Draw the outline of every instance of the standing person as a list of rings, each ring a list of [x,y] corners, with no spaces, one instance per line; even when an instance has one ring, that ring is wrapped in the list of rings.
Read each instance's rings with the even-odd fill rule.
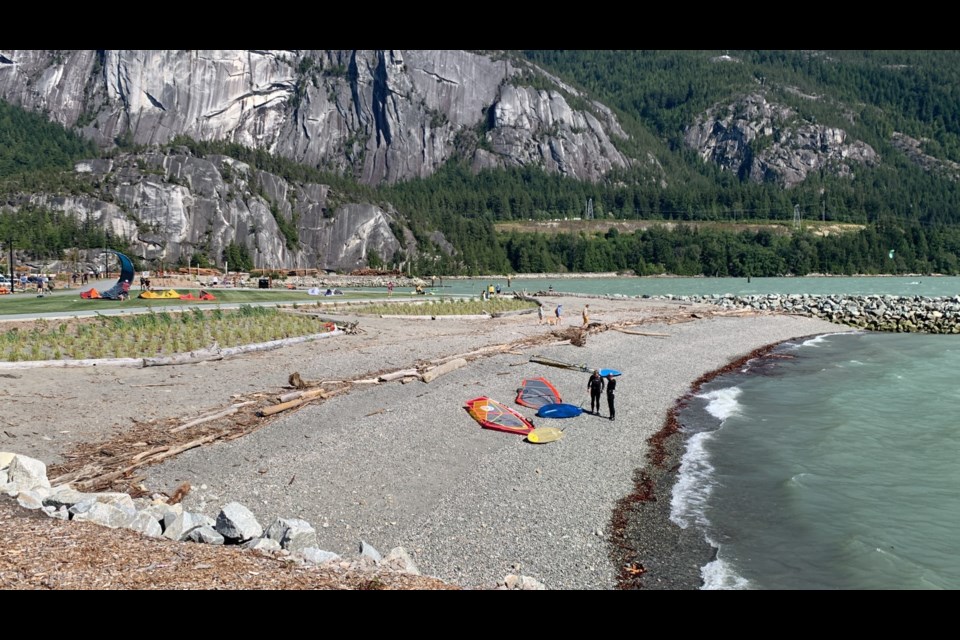
[[[544,312],[543,305],[541,304],[539,305],[538,306],[538,324],[542,325],[544,320]]]
[[[45,278],[38,275],[36,280],[37,288],[37,297],[43,297],[45,287],[44,282]]]
[[[392,295],[394,288],[394,283],[390,280],[387,284],[388,296],[392,296]]]
[[[589,304],[584,306],[582,314],[583,326],[586,327],[589,323]]]
[[[613,374],[608,373],[607,378],[606,393],[609,412],[609,418],[612,422],[615,418],[615,391],[617,382]]]
[[[599,415],[600,409],[601,395],[604,389],[605,383],[604,378],[601,377],[598,370],[594,370],[589,378],[587,387],[590,395],[591,408],[589,412]]]
[[[562,304],[558,304],[555,310],[556,323],[558,326],[562,324]]]

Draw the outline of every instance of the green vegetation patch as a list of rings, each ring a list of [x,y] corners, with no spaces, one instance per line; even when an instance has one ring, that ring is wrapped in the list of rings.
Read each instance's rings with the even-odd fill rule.
[[[330,330],[330,325],[315,316],[285,312],[273,307],[245,306],[235,310],[191,308],[178,313],[165,310],[129,316],[99,316],[89,319],[57,320],[40,319],[0,332],[0,361],[23,361],[102,358],[133,358],[167,356],[209,347],[215,343],[221,347],[230,347],[322,333]]]

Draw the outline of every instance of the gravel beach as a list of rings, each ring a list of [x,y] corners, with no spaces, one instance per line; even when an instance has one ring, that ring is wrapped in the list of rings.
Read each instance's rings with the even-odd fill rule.
[[[809,318],[779,315],[713,316],[710,307],[651,300],[551,297],[543,300],[549,310],[562,301],[570,326],[578,325],[583,303],[590,303],[591,320],[602,324],[632,320],[646,323],[634,329],[663,336],[629,334],[613,330],[590,332],[583,347],[559,340],[529,348],[521,342],[556,332],[556,327],[537,324],[536,314],[482,320],[358,318],[365,332],[220,362],[171,368],[165,375],[203,376],[192,389],[179,388],[169,402],[204,392],[207,406],[239,387],[281,388],[291,371],[311,380],[341,380],[361,373],[400,369],[427,360],[464,353],[487,345],[519,342],[510,351],[478,359],[431,382],[359,384],[349,393],[278,416],[269,426],[236,440],[193,449],[147,470],[144,484],[152,490],[169,492],[185,481],[193,488],[183,501],[184,508],[214,516],[226,502],[242,502],[265,524],[279,517],[301,518],[316,527],[321,548],[343,555],[355,555],[362,540],[383,552],[400,545],[408,550],[422,573],[469,588],[489,588],[509,573],[533,577],[549,589],[699,588],[699,568],[710,556],[710,549],[669,521],[670,464],[654,470],[648,458],[651,439],[664,429],[671,410],[695,381],[764,346],[793,338],[843,330],[836,325]],[[616,421],[586,413],[568,420],[550,421],[512,403],[522,378],[545,376],[559,389],[565,402],[588,405],[587,374],[529,362],[532,355],[620,370]],[[517,435],[480,428],[464,409],[466,400],[485,395],[516,407],[540,426],[561,426],[565,437],[554,443],[534,445]],[[643,475],[656,487],[654,499],[636,500]],[[682,449],[682,435],[667,443],[675,455]]]

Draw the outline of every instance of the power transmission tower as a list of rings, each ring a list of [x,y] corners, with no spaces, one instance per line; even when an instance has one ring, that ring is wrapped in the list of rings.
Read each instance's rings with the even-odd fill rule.
[[[594,219],[593,203],[592,198],[589,198],[587,202],[586,212],[585,215],[585,219],[590,220]]]

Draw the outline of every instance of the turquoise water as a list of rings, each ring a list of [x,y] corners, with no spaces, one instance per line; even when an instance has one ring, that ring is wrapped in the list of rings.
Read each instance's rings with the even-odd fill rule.
[[[672,519],[683,527],[696,527],[717,550],[717,559],[701,569],[705,589],[959,589],[960,581],[960,383],[960,336],[901,334],[846,333],[821,336],[800,344],[782,344],[775,353],[790,356],[760,359],[743,371],[719,377],[704,387],[680,416],[689,440],[672,497]],[[605,295],[802,294],[891,295],[935,297],[960,295],[960,277],[907,276],[903,277],[714,278],[603,278],[513,279],[508,289],[505,279],[445,280],[437,292],[476,295],[489,284],[500,284],[504,292],[521,289]]]
[[[697,526],[718,550],[717,559],[702,569],[705,589],[960,589],[960,463],[960,387],[960,337],[865,333],[823,336],[779,351],[794,357],[760,360],[745,373],[728,374],[707,384],[680,418],[686,429],[695,433],[690,439],[673,496],[672,519],[682,526]]]
[[[442,285],[434,288],[435,293],[467,295],[478,295],[489,284],[500,285],[503,293],[526,289],[528,292],[545,291],[551,286],[558,292],[602,295],[617,294],[632,296],[650,295],[755,294],[835,294],[858,295],[882,294],[931,297],[960,295],[960,276],[898,276],[894,277],[809,277],[787,278],[704,278],[646,277],[566,278],[513,278],[508,288],[506,278],[443,279]]]

